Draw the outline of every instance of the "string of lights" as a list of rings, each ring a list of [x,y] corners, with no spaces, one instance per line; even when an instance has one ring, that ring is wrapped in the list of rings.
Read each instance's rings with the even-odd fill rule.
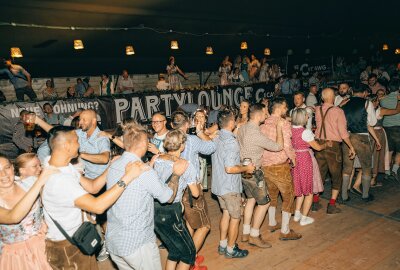
[[[58,26],[52,25],[32,24],[9,22],[0,22],[0,26],[24,27],[27,28],[36,28],[56,30],[66,30],[95,31],[125,31],[140,30],[151,31],[160,34],[174,34],[192,36],[198,37],[211,36],[253,36],[258,37],[295,39],[300,38],[310,39],[317,38],[331,38],[336,37],[343,32],[342,31],[334,32],[336,33],[327,34],[309,35],[311,34],[303,35],[286,35],[266,33],[257,33],[253,31],[228,33],[214,33],[208,32],[200,33],[196,33],[184,31],[180,31],[169,29],[163,29],[148,27],[144,25],[124,27],[110,27],[106,26],[96,27],[70,26]]]

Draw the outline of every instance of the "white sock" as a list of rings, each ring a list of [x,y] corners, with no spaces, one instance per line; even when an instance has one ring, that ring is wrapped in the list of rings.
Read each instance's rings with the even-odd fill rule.
[[[233,251],[234,247],[231,247],[227,246],[227,250],[229,253],[233,253]]]
[[[295,216],[301,216],[301,214],[300,210],[295,210]]]
[[[270,206],[268,210],[269,224],[269,226],[273,226],[277,225],[277,222],[275,218],[276,211],[276,207]]]
[[[260,235],[259,230],[260,229],[257,229],[251,228],[250,232],[250,236],[253,237],[258,237]]]
[[[286,234],[290,232],[289,224],[291,216],[291,213],[290,213],[283,211],[282,212],[282,221],[281,232],[284,234]]]
[[[392,171],[397,174],[397,170],[399,169],[399,165],[397,164],[393,164]]]
[[[223,248],[226,248],[227,246],[227,239],[223,240],[220,240],[220,241],[219,245]]]
[[[243,234],[250,234],[250,224],[243,224]]]

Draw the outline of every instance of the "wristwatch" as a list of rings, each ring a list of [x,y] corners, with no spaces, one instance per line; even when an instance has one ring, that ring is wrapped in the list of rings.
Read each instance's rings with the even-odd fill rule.
[[[127,186],[127,185],[123,180],[119,180],[116,184],[120,187],[121,187],[125,189]]]

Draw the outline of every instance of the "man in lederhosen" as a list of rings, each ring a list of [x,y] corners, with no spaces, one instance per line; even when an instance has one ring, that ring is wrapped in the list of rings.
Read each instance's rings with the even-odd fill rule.
[[[355,154],[355,150],[349,138],[349,134],[347,130],[347,123],[345,115],[342,109],[334,106],[335,95],[333,89],[329,88],[325,88],[322,92],[322,99],[324,102],[322,106],[317,106],[315,110],[316,128],[316,140],[320,143],[326,143],[326,149],[315,153],[316,158],[318,163],[322,179],[326,179],[328,171],[331,174],[332,188],[331,198],[327,207],[327,214],[332,214],[341,213],[340,209],[336,207],[336,202],[342,183],[342,160],[343,162],[341,144],[343,140],[349,146],[349,158],[354,160]]]

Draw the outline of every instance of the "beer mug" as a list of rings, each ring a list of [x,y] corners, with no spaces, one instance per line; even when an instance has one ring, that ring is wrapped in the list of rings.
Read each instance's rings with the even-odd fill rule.
[[[29,132],[34,130],[35,126],[35,119],[36,115],[32,112],[27,114],[24,116],[24,125],[25,131],[29,131]]]
[[[244,158],[242,164],[244,166],[246,166],[252,163],[252,162],[251,158]],[[252,177],[252,174],[248,173],[244,173],[242,174],[243,178],[248,179]]]

